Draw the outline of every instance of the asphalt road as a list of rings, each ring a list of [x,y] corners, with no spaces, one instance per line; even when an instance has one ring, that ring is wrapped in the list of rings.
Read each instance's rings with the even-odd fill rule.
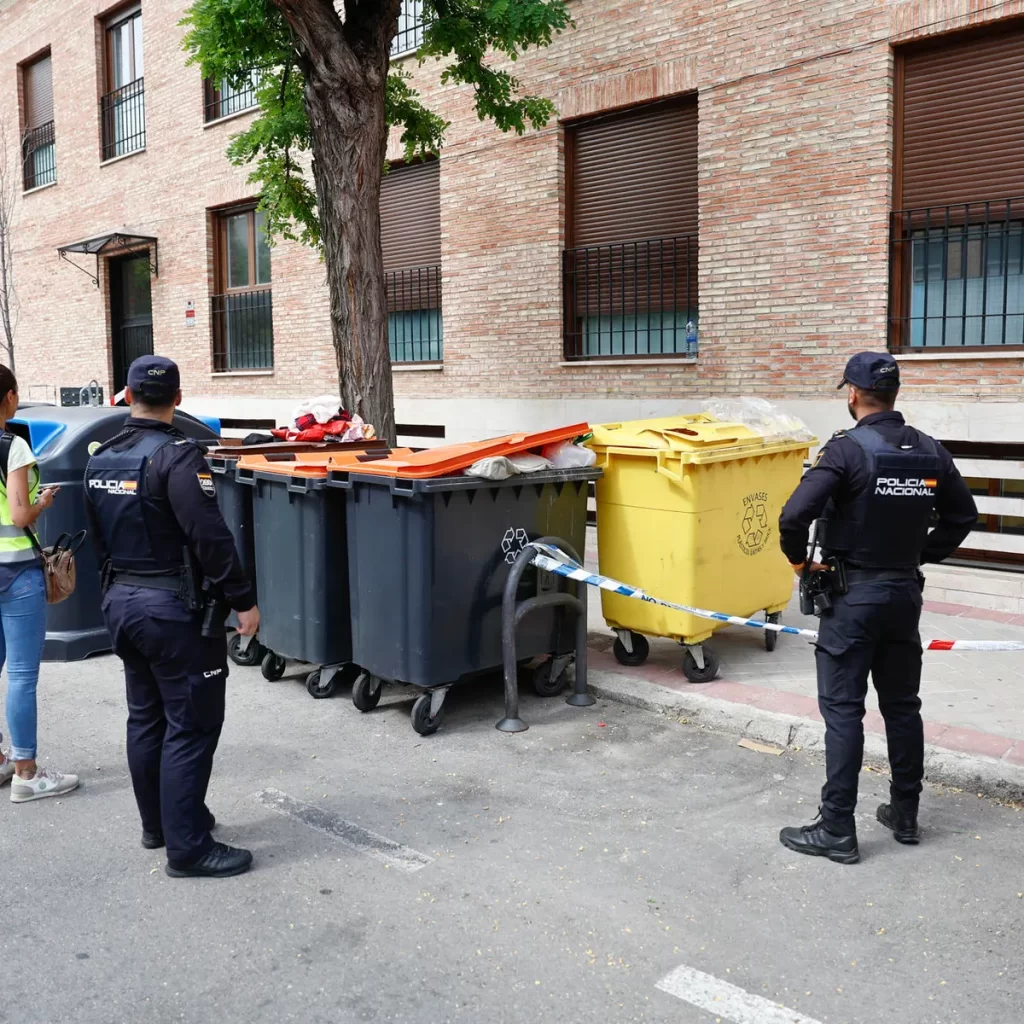
[[[524,699],[523,715],[533,728],[518,736],[499,735],[500,683],[453,692],[443,732],[423,739],[410,729],[406,694],[391,690],[379,710],[362,716],[345,696],[313,702],[295,674],[271,685],[254,669],[232,669],[228,715],[210,798],[224,840],[252,847],[258,862],[250,875],[221,881],[168,879],[159,853],[144,852],[124,758],[122,678],[118,661],[106,657],[77,665],[45,665],[40,686],[42,757],[85,777],[82,791],[62,800],[19,806],[0,801],[0,904],[9,948],[0,986],[0,1020],[21,1024],[416,1022],[601,1022],[928,1024],[1018,1024],[1024,1016],[1022,812],[968,794],[927,790],[923,811],[925,840],[919,848],[900,848],[872,819],[887,780],[872,772],[862,775],[861,864],[849,867],[797,856],[778,844],[778,828],[812,818],[823,773],[819,759],[799,753],[775,757],[738,748],[732,740],[616,704],[574,709],[557,700]],[[702,989],[685,969],[665,993],[656,984],[681,966],[710,977]]]

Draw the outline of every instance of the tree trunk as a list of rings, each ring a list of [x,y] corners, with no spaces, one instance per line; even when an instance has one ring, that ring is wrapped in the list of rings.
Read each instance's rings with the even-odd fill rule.
[[[305,102],[312,129],[313,168],[331,308],[332,335],[338,366],[341,399],[344,407],[375,426],[378,436],[392,443],[396,441],[391,363],[387,335],[387,304],[380,240],[379,203],[388,132],[385,116],[385,91],[390,48],[401,0],[380,0],[352,4],[344,25],[329,0],[275,0],[295,34],[305,82]]]

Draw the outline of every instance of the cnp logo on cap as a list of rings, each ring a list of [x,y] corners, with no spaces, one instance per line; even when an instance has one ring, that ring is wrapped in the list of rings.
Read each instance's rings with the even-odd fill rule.
[[[127,383],[131,390],[144,397],[147,391],[160,398],[172,398],[180,386],[180,377],[177,365],[171,360],[165,357],[154,355],[141,356],[133,361],[129,369]]]

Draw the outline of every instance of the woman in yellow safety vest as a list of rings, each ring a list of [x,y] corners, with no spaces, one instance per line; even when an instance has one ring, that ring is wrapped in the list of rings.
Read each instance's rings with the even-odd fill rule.
[[[46,600],[44,579],[36,547],[28,533],[45,510],[51,506],[58,488],[40,488],[40,476],[35,456],[26,440],[6,433],[7,421],[18,409],[18,386],[11,369],[0,365],[0,507],[0,669],[7,662],[6,716],[12,743],[10,751],[0,751],[0,786],[11,780],[11,802],[22,803],[64,794],[76,788],[79,780],[74,776],[39,767],[36,762],[37,705],[36,692],[46,628]]]

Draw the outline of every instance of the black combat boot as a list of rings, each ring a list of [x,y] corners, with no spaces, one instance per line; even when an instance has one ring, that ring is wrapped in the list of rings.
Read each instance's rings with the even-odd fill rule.
[[[918,825],[917,807],[906,803],[902,803],[893,797],[890,803],[882,804],[877,808],[876,817],[878,822],[893,832],[896,841],[905,845],[917,845],[920,840],[920,831]]]
[[[165,871],[168,876],[177,878],[192,877],[203,877],[222,878],[241,874],[249,870],[252,865],[253,859],[251,852],[244,849],[231,847],[221,843],[215,843],[208,852],[196,860],[187,862],[166,862]]]
[[[859,862],[859,851],[855,829],[853,825],[845,829],[832,823],[828,824],[820,817],[807,826],[783,828],[780,833],[780,841],[786,847],[797,852],[813,856],[823,856],[840,864],[853,864]]]

